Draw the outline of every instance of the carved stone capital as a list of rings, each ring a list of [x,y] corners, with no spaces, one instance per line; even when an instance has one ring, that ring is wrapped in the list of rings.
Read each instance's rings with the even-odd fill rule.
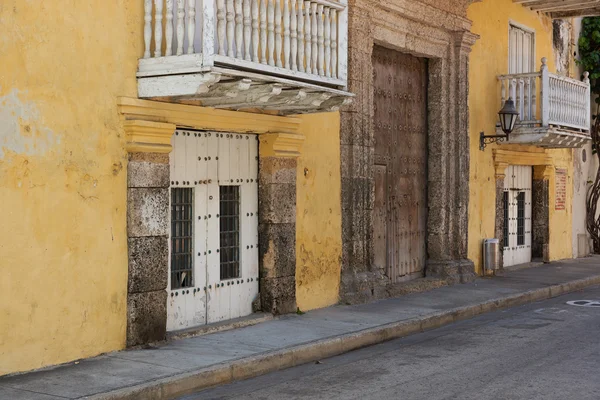
[[[305,137],[303,135],[282,133],[271,133],[269,134],[265,134],[259,135],[260,147],[260,157],[272,157],[295,158],[300,156]]]
[[[505,171],[509,164],[505,162],[496,162],[494,166],[495,168],[495,175],[496,179],[504,179],[505,177]]]
[[[139,120],[129,120],[124,122],[124,127],[127,138],[126,150],[130,153],[170,153],[172,149],[171,142],[171,138],[176,129],[176,124]]]
[[[470,54],[472,47],[480,37],[480,36],[471,32],[467,31],[462,31],[460,32],[455,32],[453,36],[454,36],[454,46],[460,49],[461,54]]]
[[[550,165],[540,165],[542,166],[538,166],[534,167],[533,175],[535,180],[542,180],[547,181],[551,178],[555,171],[554,167]]]

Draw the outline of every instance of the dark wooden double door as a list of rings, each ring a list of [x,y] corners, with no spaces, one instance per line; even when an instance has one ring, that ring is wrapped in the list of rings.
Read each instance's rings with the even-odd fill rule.
[[[374,240],[375,265],[384,271],[393,283],[423,277],[426,259],[427,215],[427,75],[427,60],[381,47],[375,46],[373,54],[374,80],[375,175]]]

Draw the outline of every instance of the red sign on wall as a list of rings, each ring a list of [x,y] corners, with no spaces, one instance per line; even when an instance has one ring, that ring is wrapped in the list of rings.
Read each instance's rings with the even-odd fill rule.
[[[566,210],[566,201],[567,179],[567,169],[560,169],[556,168],[555,195],[555,210]]]

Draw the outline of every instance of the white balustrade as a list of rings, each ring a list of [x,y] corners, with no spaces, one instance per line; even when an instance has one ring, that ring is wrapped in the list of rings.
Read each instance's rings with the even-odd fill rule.
[[[174,57],[190,54],[204,54],[203,65],[225,64],[241,66],[246,69],[292,77],[301,77],[318,82],[326,82],[345,85],[347,54],[347,0],[141,0],[144,5],[144,23],[143,27],[144,51],[143,58]],[[533,114],[530,103],[535,97],[535,86],[529,78],[523,82],[522,87],[518,91],[524,94],[519,100],[526,116]],[[579,87],[552,80],[555,90],[579,90]],[[553,104],[564,104],[570,111],[560,109],[568,119],[578,106],[568,105],[556,97]]]
[[[586,131],[590,130],[590,91],[589,74],[584,72],[584,81],[580,81],[548,72],[547,59],[543,57],[540,72],[503,75],[499,76],[502,104],[510,97],[515,101],[515,105],[519,113],[519,120],[516,124],[548,127],[552,125]],[[538,110],[538,97],[540,101]]]

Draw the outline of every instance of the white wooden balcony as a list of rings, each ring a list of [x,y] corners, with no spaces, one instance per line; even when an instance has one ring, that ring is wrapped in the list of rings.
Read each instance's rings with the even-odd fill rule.
[[[540,72],[503,75],[498,76],[500,87],[502,103],[511,96],[520,114],[515,129],[510,135],[508,143],[530,144],[550,148],[573,148],[580,147],[590,140],[590,121],[591,117],[590,100],[590,86],[588,72],[584,73],[584,80],[580,81],[551,73],[547,70],[547,59],[543,57]],[[501,128],[497,125],[497,134],[502,134]]]
[[[352,95],[346,91],[347,81],[347,0],[143,0],[145,9],[144,32],[145,53],[138,66],[138,96],[143,98],[231,109],[252,109],[273,110],[283,114],[335,111],[351,101]]]

